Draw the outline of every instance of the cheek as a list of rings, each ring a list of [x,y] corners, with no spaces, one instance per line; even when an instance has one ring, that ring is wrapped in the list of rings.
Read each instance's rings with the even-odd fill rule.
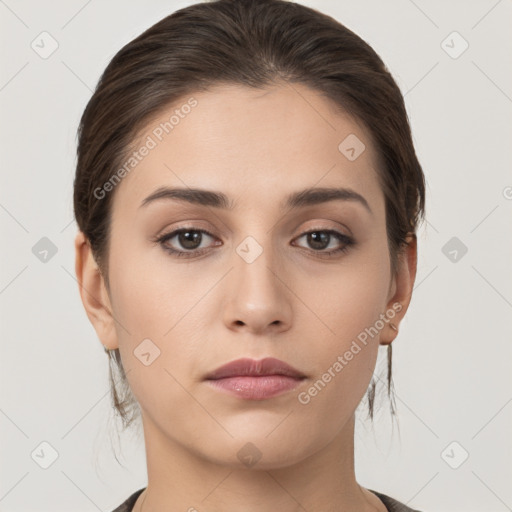
[[[111,253],[112,306],[119,346],[125,368],[134,370],[129,377],[135,389],[150,394],[164,381],[171,378],[170,374],[178,376],[185,368],[192,368],[205,333],[209,326],[205,324],[204,307],[210,307],[211,301],[208,295],[203,299],[204,294],[218,282],[218,276],[212,274],[198,278],[194,265],[172,264],[161,249],[149,245],[140,248],[130,247],[126,243],[117,245]],[[150,366],[144,366],[144,353],[152,362]]]
[[[338,343],[356,336],[360,331],[373,324],[385,310],[389,283],[389,258],[379,250],[364,252],[362,251],[333,270],[323,276],[317,276],[312,287],[312,276],[305,277],[302,286],[302,297],[317,317],[324,321],[324,332],[338,339]]]
[[[195,307],[199,299],[212,284],[208,282],[202,286],[176,266],[164,263],[157,266],[147,258],[152,251],[146,248],[146,253],[128,249],[121,258],[119,250],[111,253],[116,264],[112,267],[111,278],[113,285],[113,313],[116,320],[115,325],[123,364],[131,390],[142,408],[155,420],[159,411],[168,411],[170,401],[175,411],[190,408],[190,396],[179,383],[184,382],[183,372],[194,368],[193,362],[197,359],[198,344],[204,331],[201,308]],[[173,414],[159,417],[158,422],[170,430],[176,418]]]
[[[172,265],[162,249],[144,240],[130,240],[128,233],[123,236],[118,234],[117,238],[112,240],[112,247],[110,261],[114,314],[119,321],[133,337],[152,337],[161,338],[186,311],[193,299],[197,300],[198,293],[192,288],[200,286],[197,279],[186,279],[182,265]]]
[[[309,323],[307,339],[319,339],[315,350],[304,346],[304,351],[310,351],[310,361],[314,361],[314,376],[309,387],[305,389],[299,401],[305,412],[310,411],[312,417],[330,418],[332,432],[344,424],[355,409],[366,391],[374,371],[379,346],[380,330],[376,326],[381,314],[385,312],[389,275],[387,268],[388,260],[384,258],[375,260],[369,258],[364,265],[349,265],[340,268],[339,272],[321,285],[310,287],[308,304],[317,314],[321,322],[315,320]]]
[[[324,384],[327,389],[318,394],[317,407],[328,409],[333,403],[343,399],[347,401],[348,410],[357,404],[367,388],[375,367],[379,344],[380,334],[385,324],[379,321],[381,313],[385,313],[390,274],[387,247],[384,240],[383,244],[367,245],[365,249],[348,259],[327,277],[315,279],[315,286],[311,286],[310,277],[303,282],[302,289],[307,305],[316,315],[307,328],[310,333],[307,337],[312,339],[317,331],[316,337],[319,341],[314,354],[316,378],[322,380],[315,388],[321,389]],[[342,415],[347,409],[338,411]]]

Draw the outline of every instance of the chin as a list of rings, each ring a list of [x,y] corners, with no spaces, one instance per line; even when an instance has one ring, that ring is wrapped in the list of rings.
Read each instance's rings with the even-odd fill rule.
[[[244,427],[243,432],[235,430],[228,430],[234,438],[223,436],[215,441],[210,439],[210,443],[201,450],[202,455],[213,463],[227,466],[234,469],[267,470],[278,469],[291,466],[303,460],[320,449],[323,443],[319,440],[301,437],[299,438],[288,428],[281,426],[276,429],[279,422],[275,422],[271,426],[267,423],[263,431],[253,425]]]

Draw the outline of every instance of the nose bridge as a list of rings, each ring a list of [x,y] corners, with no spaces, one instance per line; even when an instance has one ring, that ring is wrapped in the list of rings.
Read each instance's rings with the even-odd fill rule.
[[[276,289],[282,286],[275,275],[275,267],[278,266],[279,254],[273,246],[272,239],[272,233],[263,233],[261,230],[260,234],[246,236],[235,248],[236,255],[234,260],[237,288],[245,293],[249,292],[256,297],[266,295],[267,302],[273,294],[280,293]]]
[[[230,287],[230,296],[227,302],[225,312],[225,319],[230,325],[243,323],[254,330],[260,330],[272,324],[287,325],[289,322],[291,311],[285,285],[279,277],[281,266],[281,256],[277,247],[273,246],[273,239],[272,232],[262,228],[245,237],[234,249],[233,258],[233,269],[231,273],[232,283]]]

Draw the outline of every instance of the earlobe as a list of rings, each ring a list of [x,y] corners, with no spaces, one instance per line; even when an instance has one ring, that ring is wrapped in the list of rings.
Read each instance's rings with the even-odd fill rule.
[[[102,274],[93,256],[89,242],[83,233],[80,230],[75,237],[75,271],[78,283],[80,296],[88,317],[104,347],[110,350],[118,348],[117,336],[109,298]]]
[[[399,324],[405,315],[410,303],[416,275],[417,265],[417,236],[412,232],[407,238],[407,244],[399,255],[397,272],[394,278],[394,291],[387,305],[387,312],[394,312],[393,318],[389,321],[381,335],[380,342],[381,345],[390,345],[399,333]]]

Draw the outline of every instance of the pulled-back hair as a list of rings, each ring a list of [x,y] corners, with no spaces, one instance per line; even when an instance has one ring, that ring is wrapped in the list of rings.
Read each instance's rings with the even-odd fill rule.
[[[356,34],[334,19],[311,8],[284,0],[217,0],[195,4],[179,10],[161,20],[123,47],[113,58],[103,73],[82,116],[78,131],[77,165],[74,186],[74,208],[77,224],[90,243],[93,254],[109,291],[108,266],[109,240],[113,198],[116,191],[99,198],[95,191],[110,179],[122,165],[138,134],[152,118],[168,106],[189,94],[206,90],[219,84],[235,84],[259,89],[281,83],[305,85],[332,102],[335,107],[362,123],[370,135],[379,159],[378,178],[385,197],[386,225],[392,273],[396,272],[399,253],[407,243],[407,235],[415,236],[418,223],[424,217],[425,195],[424,175],[414,149],[408,118],[401,92],[382,60],[372,48]],[[118,349],[109,351],[112,401],[126,428],[136,418],[137,405],[128,384]],[[373,420],[375,384],[373,378],[367,393],[369,413]],[[388,376],[388,392],[391,396],[392,374],[392,349],[389,343],[387,356]]]

